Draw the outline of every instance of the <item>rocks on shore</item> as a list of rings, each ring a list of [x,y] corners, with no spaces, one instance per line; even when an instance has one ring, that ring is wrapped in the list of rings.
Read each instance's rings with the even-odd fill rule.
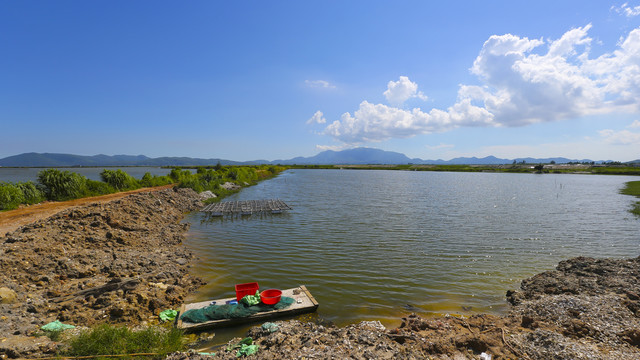
[[[0,305],[0,337],[5,337],[0,344],[0,353],[13,357],[23,357],[32,353],[45,353],[56,348],[46,343],[46,337],[38,338],[39,346],[25,346],[26,339],[46,323],[56,320],[71,324],[89,326],[99,323],[126,324],[138,324],[155,319],[160,311],[170,308],[177,308],[183,301],[187,294],[201,285],[203,281],[190,275],[188,261],[194,257],[181,243],[189,224],[180,224],[184,213],[202,207],[198,194],[189,189],[168,190],[136,194],[107,203],[69,209],[44,220],[20,228],[0,238],[0,286],[5,288]]]

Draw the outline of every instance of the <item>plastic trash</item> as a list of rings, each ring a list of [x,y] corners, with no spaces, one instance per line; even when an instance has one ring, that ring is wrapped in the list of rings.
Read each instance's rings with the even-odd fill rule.
[[[250,345],[242,344],[236,355],[236,357],[247,356],[252,355],[258,352],[259,348],[259,346],[254,344]]]
[[[236,357],[247,356],[252,355],[258,352],[260,346],[253,344],[253,340],[251,337],[247,337],[243,339],[238,343],[233,345],[229,345],[226,350],[229,351],[233,351],[234,349],[238,349],[237,354],[236,352]]]
[[[176,310],[170,309],[168,309],[163,311],[159,314],[159,318],[164,322],[176,320],[175,319],[178,313]]]
[[[58,331],[62,331],[66,329],[72,329],[76,327],[73,325],[65,324],[57,320],[42,326],[41,329],[45,331],[49,331],[53,332]]]
[[[279,326],[277,324],[269,322],[265,322],[265,323],[261,325],[261,328],[266,331],[268,331],[271,333],[275,332],[279,330]]]
[[[251,306],[259,304],[261,302],[260,293],[259,291],[256,291],[255,295],[247,295],[243,297],[240,301],[248,306]]]
[[[490,354],[483,352],[480,354],[480,358],[483,360],[491,360],[492,358],[491,354]]]

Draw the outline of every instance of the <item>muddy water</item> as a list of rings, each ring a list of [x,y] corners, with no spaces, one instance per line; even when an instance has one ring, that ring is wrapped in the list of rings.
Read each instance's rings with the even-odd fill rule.
[[[635,198],[618,194],[620,187],[636,177],[551,174],[451,173],[392,171],[325,170],[290,170],[273,179],[244,190],[226,201],[279,198],[294,208],[285,214],[218,219],[209,219],[197,212],[185,219],[192,224],[186,243],[200,258],[192,270],[209,283],[190,299],[201,300],[233,296],[234,284],[257,281],[261,288],[287,288],[305,284],[320,302],[319,316],[339,324],[376,319],[393,326],[399,315],[412,312],[427,313],[470,314],[480,312],[501,313],[506,310],[505,291],[518,287],[521,279],[552,268],[561,260],[576,256],[619,257],[638,256],[640,252],[640,221],[627,212]]]

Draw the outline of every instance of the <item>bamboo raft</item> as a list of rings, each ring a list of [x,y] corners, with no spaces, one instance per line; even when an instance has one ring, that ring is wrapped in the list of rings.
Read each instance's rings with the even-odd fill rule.
[[[269,200],[259,200],[237,201],[222,202],[208,205],[204,207],[201,211],[207,213],[212,216],[237,215],[251,215],[255,213],[268,213],[275,214],[287,210],[292,210],[289,206],[281,200],[277,199],[271,199]]]
[[[292,297],[296,301],[288,308],[257,313],[248,317],[227,319],[215,320],[199,323],[192,323],[180,320],[180,316],[187,310],[204,308],[211,304],[212,300],[195,303],[183,304],[180,309],[177,319],[176,327],[182,329],[186,332],[195,332],[204,330],[260,321],[284,316],[288,316],[312,312],[317,310],[319,304],[311,294],[304,284],[298,287],[290,289],[282,290],[282,296]],[[224,304],[228,301],[237,299],[234,297],[217,300],[213,301],[217,304]]]

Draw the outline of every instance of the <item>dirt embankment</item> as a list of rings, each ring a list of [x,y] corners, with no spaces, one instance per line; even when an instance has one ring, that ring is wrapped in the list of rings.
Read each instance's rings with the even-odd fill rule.
[[[105,203],[101,202],[68,209],[46,219],[20,227],[0,238],[0,353],[13,357],[23,357],[52,352],[56,345],[46,341],[46,337],[28,338],[42,325],[55,320],[71,324],[88,326],[104,322],[129,325],[143,323],[154,318],[164,309],[177,308],[188,293],[201,285],[201,280],[189,274],[189,264],[192,254],[180,244],[189,225],[179,223],[184,213],[202,207],[198,195],[190,189],[166,190],[138,193]]]
[[[100,196],[77,199],[68,201],[56,202],[49,202],[23,207],[16,210],[0,212],[0,236],[3,236],[9,232],[16,230],[18,227],[32,223],[36,221],[45,219],[59,212],[72,207],[85,206],[94,203],[105,203],[125,197],[132,194],[144,192],[159,191],[171,188],[175,185],[166,185],[153,188],[146,188]]]

